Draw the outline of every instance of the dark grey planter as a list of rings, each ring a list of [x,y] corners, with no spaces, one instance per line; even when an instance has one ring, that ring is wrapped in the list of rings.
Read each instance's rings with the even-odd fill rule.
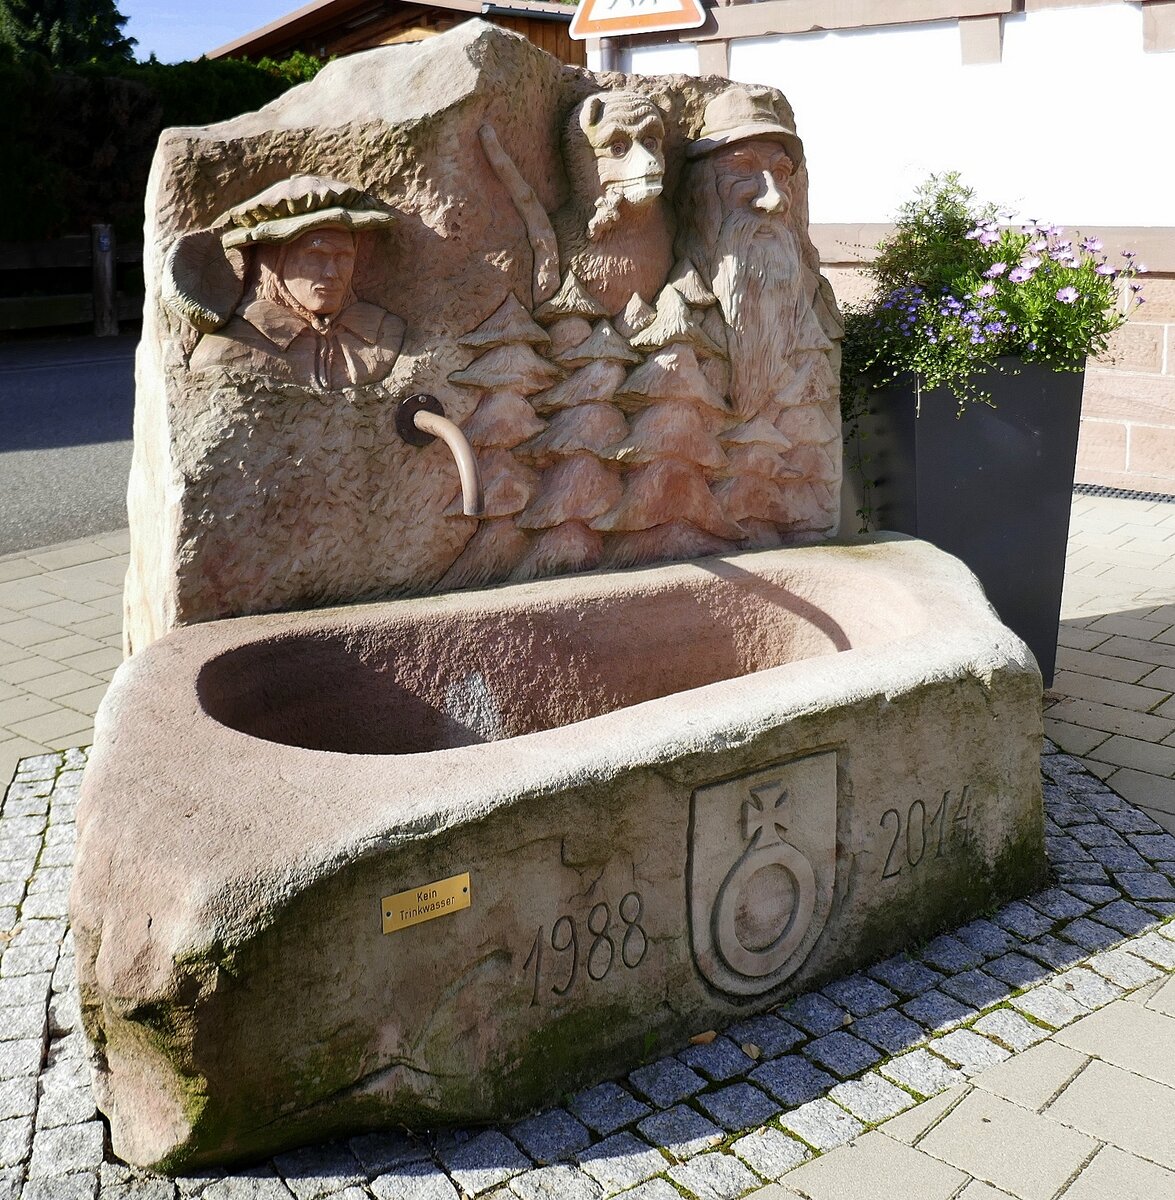
[[[874,481],[872,527],[909,533],[933,543],[964,561],[979,579],[998,614],[1027,643],[1037,659],[1047,687],[1053,678],[1084,376],[1081,372],[1061,373],[1007,359],[1001,365],[1019,374],[992,374],[983,381],[996,405],[970,404],[959,416],[957,400],[945,390],[922,391],[919,403],[912,380],[876,396],[873,415],[863,423],[866,474]]]

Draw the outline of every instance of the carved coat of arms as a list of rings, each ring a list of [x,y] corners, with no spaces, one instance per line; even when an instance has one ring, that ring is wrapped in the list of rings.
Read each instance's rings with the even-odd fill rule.
[[[800,968],[821,933],[829,915],[835,882],[837,786],[835,752],[825,752],[799,758],[741,777],[696,789],[692,794],[687,888],[692,951],[699,971],[713,987],[728,994],[749,997],[768,993]]]

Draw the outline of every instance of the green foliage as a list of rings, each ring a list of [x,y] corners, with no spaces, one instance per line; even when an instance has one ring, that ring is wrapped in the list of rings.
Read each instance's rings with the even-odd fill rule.
[[[1104,351],[1109,333],[1123,323],[1130,308],[1141,302],[1133,253],[1124,251],[1122,265],[1110,265],[1099,240],[1088,237],[1075,244],[1059,227],[1031,221],[1016,229],[999,223],[1013,215],[976,204],[972,190],[962,184],[957,173],[931,177],[899,212],[895,232],[880,245],[872,271],[877,288],[868,303],[847,310],[842,378],[847,420],[854,422],[867,409],[869,392],[911,373],[923,389],[947,388],[962,405],[969,401],[992,402],[979,379],[986,372],[999,371],[997,360],[1008,355],[1058,370],[1081,370],[1086,356]]]
[[[153,59],[143,63],[128,64],[118,71],[121,77],[143,85],[157,95],[162,107],[161,128],[179,125],[202,125],[220,121],[260,108],[294,85],[311,79],[324,64],[319,59],[300,51],[281,61],[265,58],[256,63],[242,59],[205,59],[164,65]]]
[[[113,0],[0,0],[0,43],[8,47],[12,59],[19,63],[38,58],[57,68],[68,68],[90,63],[109,62],[129,62],[132,58],[135,39],[124,36],[122,29],[127,20],[118,10]]]
[[[0,241],[39,241],[69,233],[87,232],[93,222],[113,222],[119,237],[137,237],[142,228],[144,195],[154,147],[161,129],[172,125],[202,125],[224,120],[269,103],[293,84],[312,78],[324,64],[309,55],[296,54],[283,61],[206,60],[168,65],[157,62],[88,63],[68,72],[51,69],[44,55],[19,55],[0,41],[0,92],[5,98],[5,121],[0,124],[0,160],[14,165],[0,191]]]

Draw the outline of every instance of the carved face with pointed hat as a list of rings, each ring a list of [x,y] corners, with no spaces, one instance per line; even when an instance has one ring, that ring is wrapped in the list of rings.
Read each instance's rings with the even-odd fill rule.
[[[741,88],[729,88],[707,104],[701,136],[687,147],[687,157],[694,159],[707,155],[712,157],[724,210],[749,209],[764,215],[785,215],[790,207],[789,180],[802,156],[802,147],[794,131],[780,123],[768,98]]]

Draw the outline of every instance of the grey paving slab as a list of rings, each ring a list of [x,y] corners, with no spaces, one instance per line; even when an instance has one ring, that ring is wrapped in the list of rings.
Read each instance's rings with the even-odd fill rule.
[[[714,1121],[732,1132],[745,1130],[760,1125],[779,1111],[780,1105],[763,1091],[747,1082],[740,1082],[698,1096],[697,1103]]]
[[[860,1073],[880,1060],[881,1053],[867,1042],[844,1031],[835,1031],[811,1042],[803,1048],[803,1054],[818,1066],[842,1078],[848,1078]]]
[[[884,1062],[879,1069],[880,1073],[892,1081],[924,1097],[931,1097],[965,1080],[965,1076],[941,1058],[926,1049],[917,1049]]]
[[[504,1134],[494,1130],[487,1130],[473,1138],[442,1158],[443,1164],[460,1190],[469,1196],[476,1197],[529,1168],[532,1164]]]
[[[855,1020],[846,1031],[869,1043],[887,1054],[897,1054],[924,1040],[926,1033],[920,1025],[895,1008],[893,1008]]]
[[[1117,1001],[1085,1017],[1057,1034],[1055,1040],[1060,1044],[1175,1088],[1175,1019],[1141,1005]]]
[[[843,1027],[852,1021],[848,1011],[820,993],[810,993],[793,999],[783,1007],[781,1014],[794,1025],[799,1027],[812,1036],[818,1037]]]
[[[596,1181],[585,1175],[575,1167],[565,1164],[555,1164],[537,1168],[514,1177],[508,1184],[509,1193],[523,1200],[598,1200],[603,1194],[603,1189]]]
[[[834,982],[823,989],[823,994],[835,1004],[857,1017],[865,1016],[889,1007],[896,1001],[897,997],[890,989],[865,975],[856,974]]]
[[[912,1107],[916,1102],[910,1093],[891,1083],[876,1072],[870,1072],[860,1078],[839,1084],[830,1090],[830,1097],[860,1121],[870,1125],[884,1121]]]
[[[1091,1137],[981,1090],[971,1092],[917,1143],[922,1151],[1026,1200],[1051,1200],[1099,1147]]]
[[[1037,1113],[1056,1097],[1090,1061],[1088,1056],[1050,1039],[977,1074],[973,1079],[975,1086]]]
[[[771,1126],[763,1126],[732,1142],[731,1150],[748,1164],[757,1174],[767,1179],[776,1180],[812,1156],[812,1151],[803,1143]]]
[[[366,1175],[353,1153],[345,1146],[333,1143],[325,1146],[308,1147],[275,1157],[274,1166],[288,1187],[299,1200],[319,1200],[366,1181]]]
[[[1011,999],[1011,1005],[1036,1021],[1054,1029],[1061,1028],[1084,1015],[1088,1010],[1071,996],[1048,984],[1043,984]]]
[[[968,1004],[934,989],[919,996],[901,1005],[901,1012],[928,1031],[932,1032],[949,1029],[975,1015],[976,1010]]]
[[[725,1035],[741,1047],[748,1044],[758,1049],[763,1056],[774,1057],[787,1052],[807,1039],[807,1034],[784,1019],[771,1014],[765,1014],[732,1024],[724,1031]]]
[[[881,1127],[888,1136],[911,1146],[915,1145],[972,1090],[972,1084],[964,1083],[920,1103],[905,1112],[885,1122]]]
[[[785,1177],[785,1184],[813,1200],[846,1200],[850,1197],[900,1197],[904,1200],[951,1200],[968,1178],[963,1172],[891,1139],[881,1132],[873,1131],[839,1153],[823,1157],[800,1167]]]
[[[1044,1039],[1048,1034],[1047,1030],[1029,1021],[1019,1013],[1009,1008],[998,1008],[976,1019],[971,1028],[1013,1051],[1022,1051]]]
[[[808,1102],[782,1115],[778,1121],[784,1130],[796,1136],[818,1151],[826,1151],[845,1144],[864,1131],[864,1125],[840,1106],[825,1098],[820,1098]]]
[[[760,1185],[761,1179],[749,1169],[740,1158],[732,1154],[713,1152],[700,1155],[684,1163],[670,1167],[668,1177],[700,1200],[737,1200]]]
[[[675,1159],[682,1160],[712,1148],[725,1139],[725,1130],[692,1108],[682,1105],[678,1105],[666,1111],[655,1113],[638,1124],[638,1132],[653,1145],[670,1153]]]
[[[973,1075],[1009,1058],[1010,1052],[992,1041],[968,1029],[961,1029],[937,1037],[929,1043],[928,1048],[968,1075]]]
[[[649,1106],[638,1100],[629,1092],[614,1082],[607,1082],[570,1096],[568,1106],[584,1125],[601,1135],[607,1135],[625,1126],[633,1124],[651,1112]]]
[[[1124,1152],[1113,1146],[1104,1146],[1094,1157],[1064,1193],[1065,1200],[1106,1200],[1111,1197],[1115,1200],[1161,1200],[1168,1197],[1175,1197],[1175,1172],[1136,1156]]]
[[[724,1037],[718,1037],[708,1043],[688,1046],[676,1056],[681,1061],[713,1082],[720,1082],[744,1075],[756,1063],[730,1040]]]
[[[1085,962],[1086,966],[1102,975],[1111,982],[1124,989],[1133,989],[1160,977],[1162,971],[1143,958],[1131,954],[1125,945],[1090,956]]]
[[[935,987],[944,977],[941,973],[911,958],[903,953],[869,967],[867,973],[903,997],[911,998]]]
[[[418,1161],[401,1165],[371,1180],[370,1189],[376,1200],[459,1200],[459,1193],[447,1175],[436,1165],[429,1161]]]
[[[801,1056],[791,1055],[783,1058],[764,1064],[751,1073],[750,1078],[783,1105],[794,1106],[826,1094],[837,1082],[836,1078],[823,1071]]]
[[[577,1155],[577,1161],[586,1173],[604,1188],[606,1194],[632,1187],[664,1171],[668,1165],[661,1154],[628,1132],[613,1134]]]
[[[525,1119],[512,1126],[509,1131],[510,1135],[536,1163],[551,1164],[569,1159],[589,1145],[592,1139],[590,1131],[579,1120],[563,1109],[555,1108]]]
[[[1175,1140],[1170,1135],[1175,1126],[1175,1090],[1097,1059],[1091,1061],[1044,1111],[1043,1115],[1053,1122],[1076,1130],[1171,1169],[1175,1168]]]

